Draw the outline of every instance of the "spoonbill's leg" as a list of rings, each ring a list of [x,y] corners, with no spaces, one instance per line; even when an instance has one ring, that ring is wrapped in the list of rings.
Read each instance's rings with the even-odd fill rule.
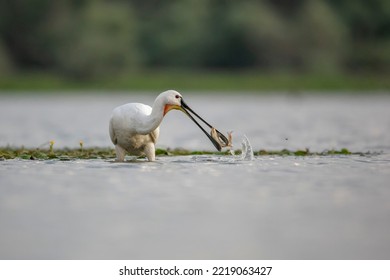
[[[155,145],[153,143],[149,143],[145,145],[144,153],[145,153],[148,160],[151,161],[155,161]]]
[[[117,145],[115,145],[116,157],[116,161],[119,162],[123,162],[125,157],[126,151],[121,147]]]

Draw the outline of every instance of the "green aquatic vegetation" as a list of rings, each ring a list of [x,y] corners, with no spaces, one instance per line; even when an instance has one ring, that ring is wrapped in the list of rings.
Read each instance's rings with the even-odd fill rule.
[[[102,148],[98,147],[90,148],[85,148],[82,141],[80,141],[80,148],[68,149],[70,148],[58,149],[53,149],[54,141],[50,141],[49,149],[28,149],[23,147],[19,148],[6,147],[0,148],[0,160],[18,159],[31,160],[56,160],[65,161],[81,159],[115,159],[115,150],[111,148]],[[352,155],[370,155],[373,153],[367,152],[352,152],[345,148],[338,150],[333,149],[320,152],[313,152],[308,149],[292,151],[286,149],[280,150],[261,150],[254,152],[254,156],[293,156],[297,157],[314,156]],[[189,150],[179,148],[173,149],[165,149],[159,148],[155,150],[157,156],[176,156],[199,155],[230,155],[230,151],[221,152]],[[235,155],[240,155],[242,150],[235,150]]]
[[[52,146],[51,142],[48,150],[44,149],[27,149],[23,147],[21,148],[11,148],[7,147],[3,148],[0,148],[0,159],[6,160],[7,159],[16,159],[41,160],[56,159],[66,161],[64,160],[87,159],[109,159],[115,157],[115,151],[110,148],[90,148],[86,149],[81,146],[80,149],[55,149],[53,148],[54,142]]]
[[[83,145],[84,143],[81,139],[79,142],[80,148],[80,152],[83,152]]]
[[[167,148],[169,149],[156,149],[156,155],[161,156],[176,156],[195,155],[203,155],[218,154],[222,154],[220,155],[226,154],[225,152],[221,152],[203,151],[192,151],[185,149],[179,148],[171,149]]]
[[[269,151],[265,150],[261,150],[256,154],[255,152],[255,155],[262,156],[268,156],[272,155],[277,156],[321,156],[342,155],[368,155],[372,153],[368,152],[352,152],[345,148],[340,149],[342,150],[334,150],[334,149],[322,151],[323,152],[313,152],[308,149],[292,151],[285,149],[278,151],[269,150]]]
[[[53,140],[52,139],[49,143],[49,150],[50,154],[53,154],[53,150],[55,141]]]

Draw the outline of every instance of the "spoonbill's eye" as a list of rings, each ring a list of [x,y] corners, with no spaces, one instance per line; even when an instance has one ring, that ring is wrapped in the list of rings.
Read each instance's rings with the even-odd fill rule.
[[[176,95],[175,98],[178,99],[180,98],[180,95]]]

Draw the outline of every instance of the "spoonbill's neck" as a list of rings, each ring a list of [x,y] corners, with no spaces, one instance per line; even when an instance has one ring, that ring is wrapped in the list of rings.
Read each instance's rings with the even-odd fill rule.
[[[140,120],[140,125],[138,129],[137,130],[138,133],[143,134],[148,134],[154,131],[161,123],[164,116],[164,104],[160,98],[157,98],[154,103],[150,115],[147,115],[144,119]]]

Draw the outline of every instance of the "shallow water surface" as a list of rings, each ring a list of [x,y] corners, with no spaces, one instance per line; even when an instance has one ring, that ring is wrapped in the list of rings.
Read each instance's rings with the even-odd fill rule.
[[[2,185],[0,203],[1,236],[0,243],[2,258],[170,258],[304,258],[388,258],[390,250],[389,224],[388,219],[390,213],[388,184],[390,177],[388,157],[379,156],[367,157],[354,156],[344,157],[257,157],[252,161],[241,161],[231,157],[201,156],[161,157],[154,163],[137,162],[113,163],[99,160],[67,161],[34,161],[12,160],[1,163]]]
[[[240,147],[241,134],[247,135],[254,149],[309,148],[314,151],[344,147],[357,151],[370,150],[374,154],[342,156],[283,157],[279,156],[257,156],[252,160],[243,160],[238,156],[219,156],[215,155],[160,157],[153,164],[142,160],[121,163],[99,160],[58,161],[0,160],[0,259],[9,259],[390,259],[390,203],[390,166],[388,98],[383,96],[371,99],[366,97],[350,100],[346,97],[287,99],[280,97],[247,97],[253,100],[239,121],[222,110],[215,112],[201,106],[200,97],[195,96],[193,102],[209,119],[227,129],[238,127],[235,146]],[[6,125],[2,117],[1,145],[29,140],[27,130],[32,125],[44,135],[32,134],[30,144],[34,146],[54,135],[57,145],[71,145],[81,133],[99,145],[109,144],[105,125],[97,112],[107,106],[100,103],[98,96],[95,108],[90,113],[94,120],[86,120],[66,122],[64,104],[72,104],[68,99],[58,105],[56,114],[45,122],[45,107],[30,102],[30,111],[13,111],[7,108],[10,118]],[[167,133],[160,138],[162,146],[213,149],[206,137],[183,116],[183,120],[173,114],[165,121],[164,128]],[[236,96],[224,99],[227,108],[246,108]],[[28,108],[22,101],[16,97],[18,108]],[[85,110],[86,103],[80,101],[76,107]],[[267,121],[260,119],[264,114],[269,114]],[[257,111],[252,102],[263,110]],[[12,97],[7,97],[10,106]]]

